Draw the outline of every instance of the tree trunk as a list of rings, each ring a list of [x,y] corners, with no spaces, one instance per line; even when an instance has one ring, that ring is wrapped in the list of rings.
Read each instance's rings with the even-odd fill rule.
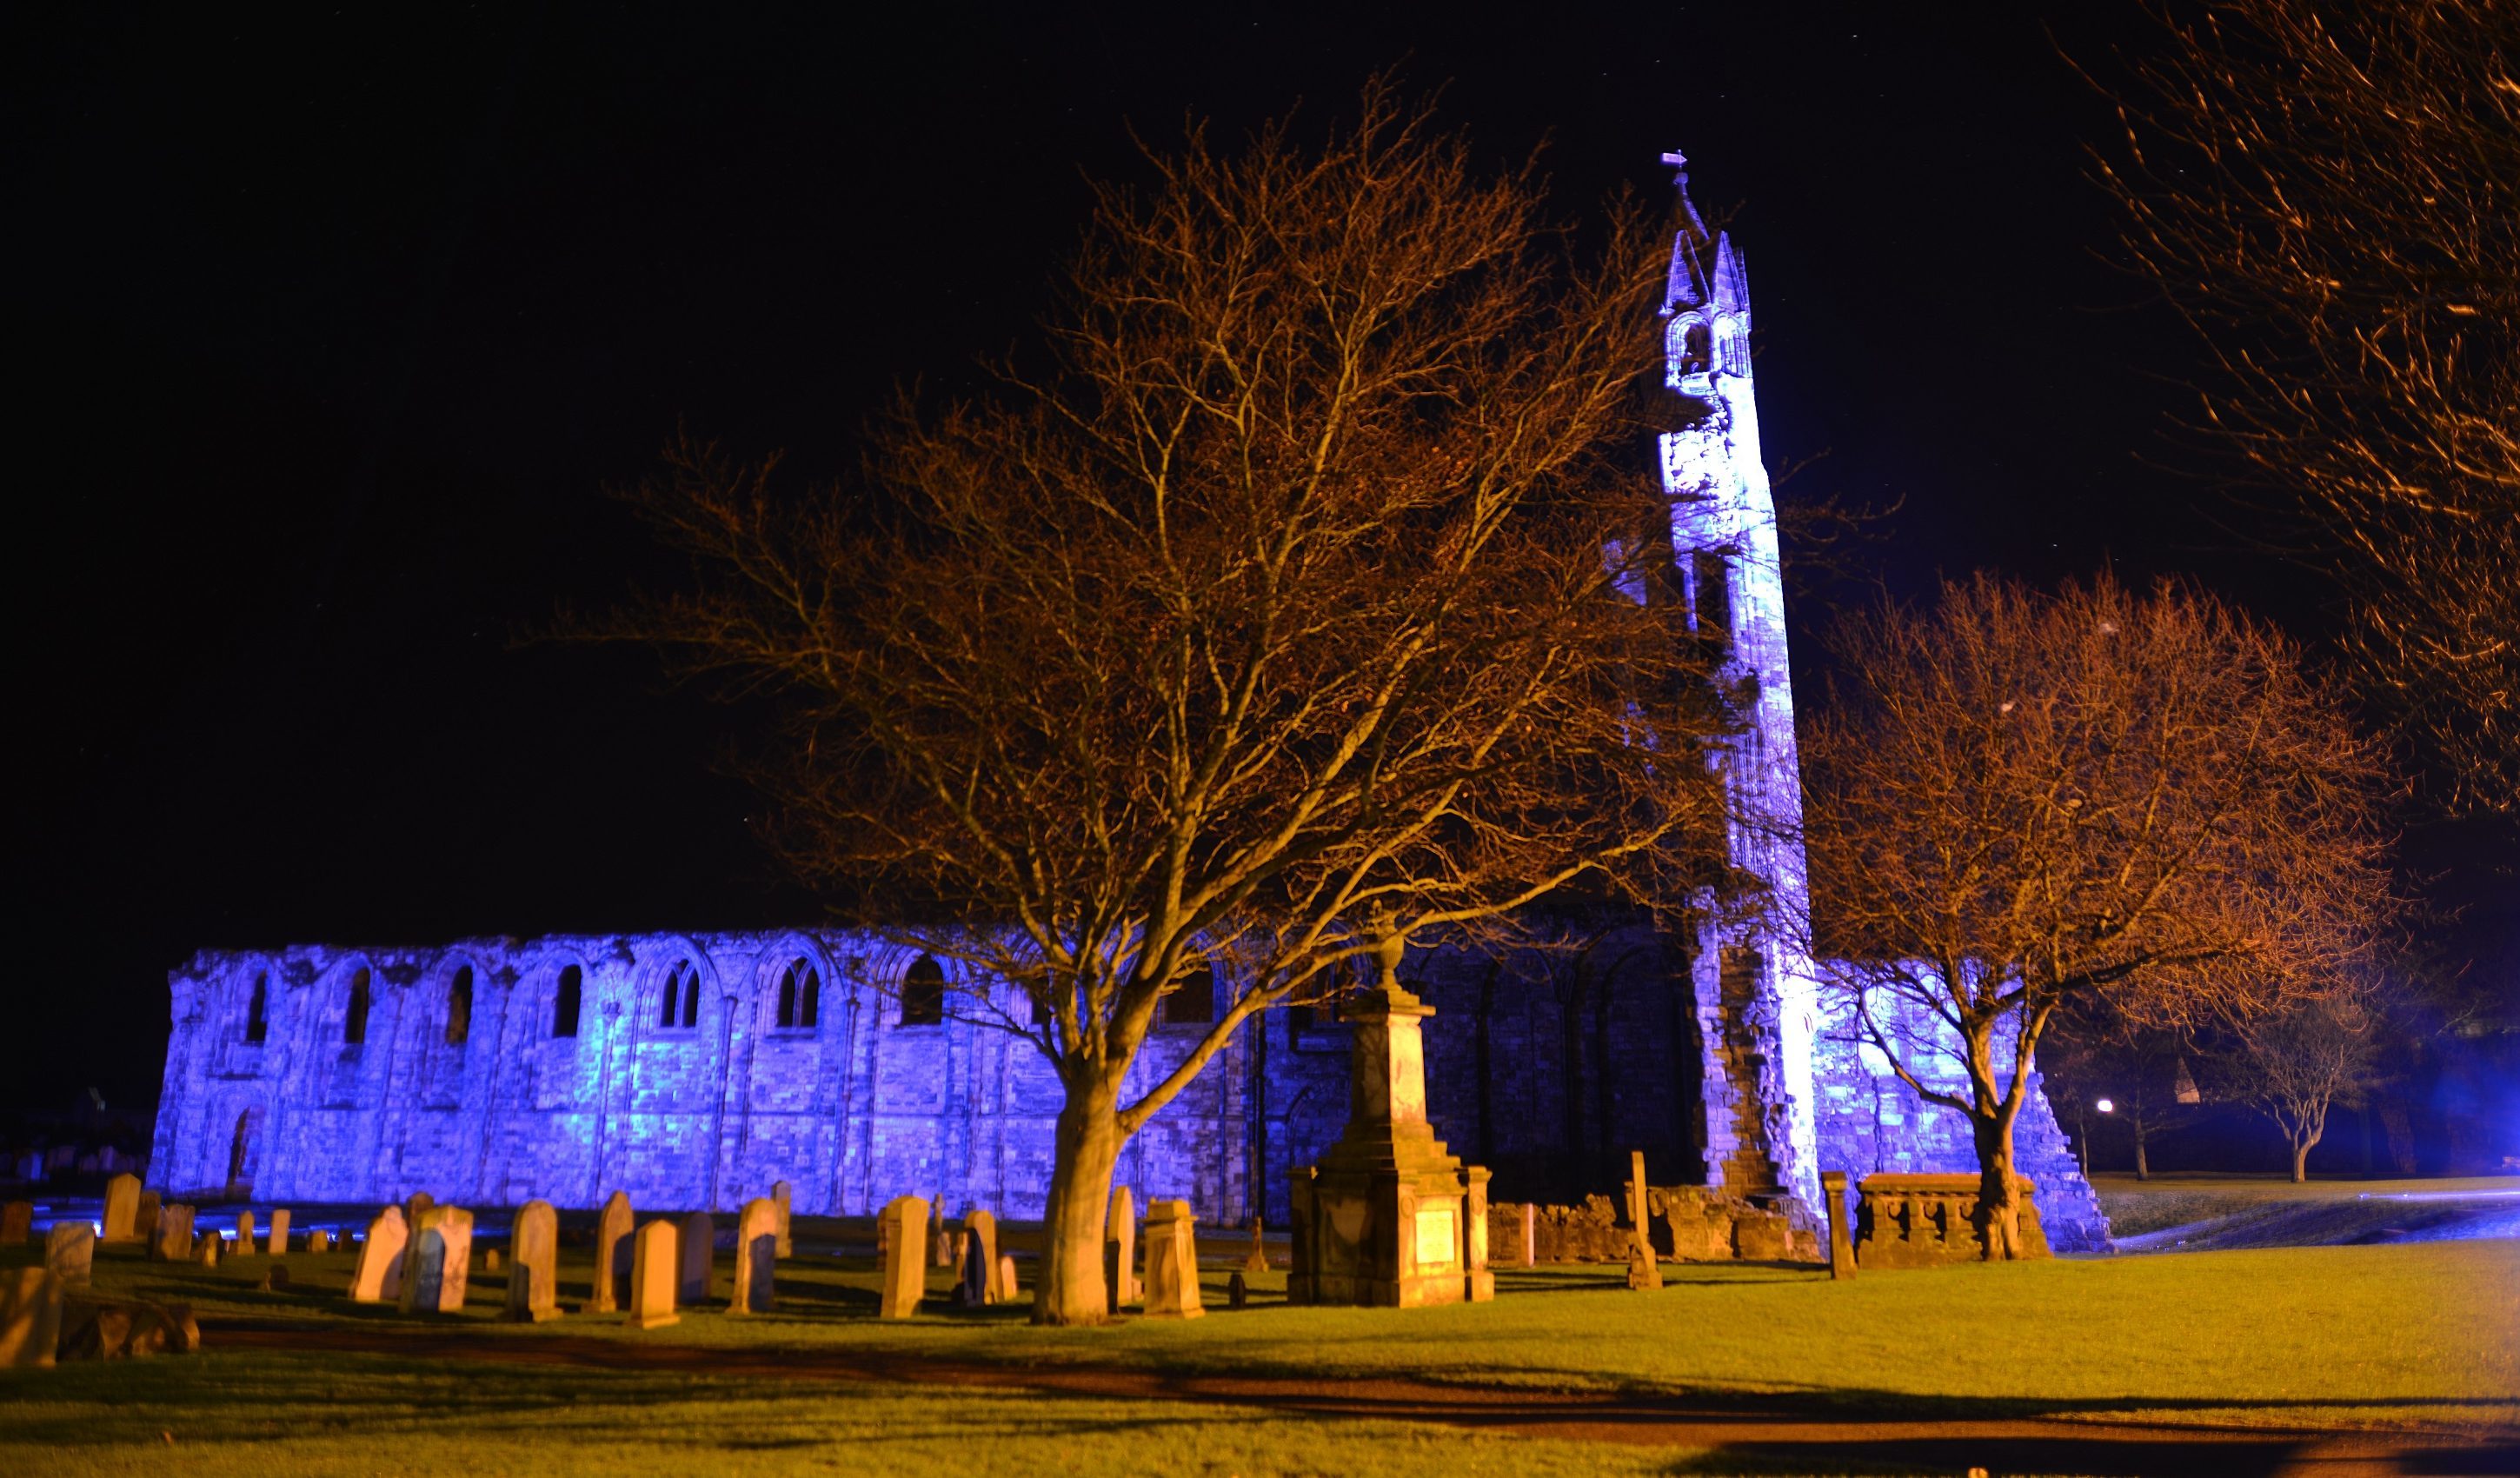
[[[2148,1182],[2149,1176],[2145,1131],[2141,1120],[2138,1118],[2133,1123],[2135,1138],[2135,1161],[2137,1178],[2140,1182]]]
[[[2313,1144],[2306,1141],[2297,1139],[2294,1143],[2291,1166],[2291,1181],[2296,1184],[2306,1183],[2306,1157]]]
[[[1105,1227],[1112,1178],[1121,1145],[1114,1086],[1100,1081],[1084,1086],[1071,1085],[1056,1124],[1054,1165],[1045,1213],[1045,1245],[1032,1315],[1035,1324],[1096,1324],[1108,1321],[1109,1300],[1103,1268]]]
[[[2008,1114],[1991,1118],[1971,1116],[1981,1173],[1978,1221],[1986,1261],[2019,1260],[2027,1256],[2020,1225],[2020,1208],[2015,1183],[2013,1138]]]

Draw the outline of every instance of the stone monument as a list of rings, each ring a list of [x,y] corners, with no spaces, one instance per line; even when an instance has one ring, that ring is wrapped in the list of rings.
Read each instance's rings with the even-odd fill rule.
[[[142,1187],[135,1175],[123,1174],[113,1177],[108,1184],[105,1200],[103,1240],[110,1243],[133,1242],[142,1239],[137,1224],[137,1215]]]
[[[887,1204],[880,1216],[883,1250],[879,1317],[888,1320],[904,1320],[916,1316],[924,1290],[928,1204],[921,1197],[904,1195]]]
[[[734,1284],[730,1311],[740,1315],[771,1313],[775,1296],[775,1268],[781,1243],[779,1232],[781,1221],[777,1203],[764,1197],[746,1202],[739,1215]]]
[[[1114,1187],[1106,1208],[1105,1268],[1109,1312],[1116,1313],[1141,1296],[1136,1283],[1136,1213],[1133,1193],[1127,1186]]]
[[[997,1223],[992,1212],[975,1207],[967,1209],[964,1223],[966,1233],[972,1245],[967,1249],[967,1266],[975,1265],[981,1270],[978,1292],[980,1303],[993,1304],[1012,1300],[1012,1289],[1001,1288],[997,1274],[999,1262]]]
[[[770,1199],[774,1207],[776,1230],[776,1256],[784,1259],[793,1255],[791,1235],[791,1215],[792,1186],[786,1179],[774,1183]]]
[[[629,1307],[630,1321],[645,1330],[678,1323],[675,1296],[679,1262],[678,1232],[674,1223],[658,1218],[640,1228],[633,1238],[634,1252]]]
[[[709,1300],[715,1244],[714,1218],[706,1211],[688,1214],[680,1225],[680,1262],[676,1298],[681,1306],[696,1307]]]
[[[268,1255],[276,1257],[286,1254],[292,1214],[289,1208],[277,1208],[271,1212],[269,1228],[266,1236],[266,1248]]]
[[[1650,1235],[1649,1191],[1645,1177],[1644,1154],[1641,1151],[1632,1151],[1631,1176],[1625,1187],[1630,1235],[1628,1286],[1633,1290],[1658,1290],[1664,1285]]]
[[[19,1199],[9,1201],[0,1206],[0,1245],[15,1246],[30,1239],[34,1206],[31,1201]]]
[[[1847,1193],[1849,1185],[1849,1173],[1829,1170],[1821,1176],[1828,1232],[1828,1259],[1832,1280],[1852,1279],[1857,1269],[1848,1221]]]
[[[1343,1134],[1317,1165],[1297,1171],[1291,1183],[1295,1256],[1287,1289],[1290,1303],[1404,1307],[1462,1302],[1469,1294],[1462,1224],[1466,1194],[1462,1164],[1434,1137],[1427,1115],[1421,1021],[1433,1013],[1396,978],[1405,941],[1392,934],[1377,948],[1378,982],[1346,1001],[1340,1013],[1353,1029],[1350,1119]]]
[[[52,1227],[46,1240],[46,1268],[71,1286],[85,1286],[91,1281],[93,1257],[97,1240],[92,1225],[82,1222],[61,1222]]]
[[[513,1228],[504,1319],[512,1321],[540,1322],[559,1318],[556,1284],[558,1227],[556,1210],[549,1202],[538,1199],[527,1202],[518,1213]]]
[[[353,1302],[371,1303],[391,1300],[400,1302],[403,1257],[408,1234],[403,1212],[400,1206],[387,1206],[371,1223],[360,1250],[348,1295]]]
[[[431,1205],[420,1212],[407,1243],[397,1306],[401,1312],[461,1313],[468,1292],[473,1217],[462,1207]]]
[[[237,1242],[236,1255],[243,1257],[254,1256],[259,1250],[256,1245],[257,1223],[253,1213],[249,1210],[239,1213],[237,1220]]]
[[[626,1192],[615,1190],[606,1202],[599,1217],[596,1244],[596,1258],[591,1296],[585,1312],[613,1313],[624,1307],[628,1298],[632,1252],[629,1242],[633,1230],[633,1212]]]
[[[1203,1316],[1194,1243],[1194,1220],[1190,1204],[1184,1200],[1163,1198],[1149,1203],[1147,1226],[1145,1311],[1148,1318],[1195,1319]]]
[[[66,1294],[62,1280],[46,1269],[27,1267],[0,1271],[0,1368],[15,1366],[53,1366],[60,1344]]]

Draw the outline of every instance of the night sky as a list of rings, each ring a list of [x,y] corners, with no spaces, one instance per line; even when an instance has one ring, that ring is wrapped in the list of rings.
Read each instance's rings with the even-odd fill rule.
[[[18,807],[10,1032],[0,1044],[0,1104],[61,1106],[91,1085],[117,1106],[153,1098],[163,1054],[166,971],[200,947],[773,923],[814,917],[749,839],[746,792],[713,769],[732,718],[665,688],[638,654],[524,644],[564,604],[599,605],[671,571],[603,490],[642,473],[679,423],[746,453],[785,448],[800,477],[847,469],[863,418],[898,380],[968,386],[973,357],[1020,345],[1082,218],[1081,175],[1129,169],[1128,124],[1163,139],[1193,110],[1231,135],[1296,101],[1333,112],[1372,70],[1397,63],[1502,162],[1547,137],[1560,209],[1579,213],[1616,186],[1667,190],[1660,151],[1686,149],[1700,207],[1732,212],[1755,297],[1758,393],[1772,466],[1822,454],[1782,495],[1905,503],[1877,559],[1894,591],[1982,566],[2028,576],[2193,574],[2316,639],[2327,594],[2313,576],[2236,553],[2193,454],[2163,434],[2193,346],[2106,258],[2111,219],[2081,156],[2114,119],[2061,60],[2149,44],[2138,21],[2023,8],[1656,5],[1634,13],[1185,6],[1075,16],[930,4],[736,19],[733,8],[471,6],[286,21],[171,9],[22,8],[7,22],[5,343],[9,344]],[[2509,949],[2510,853],[2473,831],[2422,840],[2455,869],[2436,891],[2505,910],[2469,929],[2487,955]]]

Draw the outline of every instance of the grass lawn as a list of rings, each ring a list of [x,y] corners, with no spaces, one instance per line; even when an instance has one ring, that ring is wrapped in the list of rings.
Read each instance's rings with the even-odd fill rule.
[[[2274,1215],[2310,1204],[2346,1203],[2368,1208],[2372,1220],[2388,1221],[2393,1207],[2428,1204],[2466,1193],[2485,1198],[2520,1196],[2520,1176],[2384,1180],[2313,1179],[2298,1185],[2281,1175],[2240,1176],[2218,1174],[2161,1173],[2143,1182],[2124,1173],[2098,1173],[2091,1181],[2115,1236],[2128,1238],[2227,1218]]]
[[[741,1461],[747,1472],[830,1472],[933,1457],[975,1471],[1400,1472],[1671,1471],[1675,1450],[1572,1442],[1209,1402],[1012,1389],[1043,1369],[1154,1371],[1171,1380],[1271,1377],[1337,1386],[1378,1380],[1696,1402],[1835,1419],[2070,1418],[2291,1426],[2421,1427],[2520,1423],[2520,1242],[2498,1240],[2209,1253],[1871,1274],[1844,1285],[1798,1268],[1729,1265],[1677,1266],[1660,1294],[1629,1294],[1616,1267],[1505,1272],[1495,1305],[1407,1312],[1286,1308],[1281,1273],[1260,1278],[1252,1310],[1225,1311],[1222,1268],[1207,1275],[1211,1317],[1188,1323],[1136,1321],[1105,1330],[1035,1330],[1016,1309],[931,1313],[904,1324],[873,1320],[875,1272],[867,1260],[800,1258],[781,1267],[782,1313],[757,1320],[693,1310],[675,1327],[639,1333],[614,1317],[571,1317],[539,1327],[497,1324],[498,1278],[478,1275],[466,1316],[411,1320],[340,1303],[351,1257],[291,1255],[294,1291],[256,1293],[262,1259],[234,1259],[216,1271],[148,1264],[118,1248],[98,1263],[103,1289],[192,1298],[209,1329],[208,1353],[193,1359],[0,1372],[0,1468],[13,1473],[128,1472],[176,1460],[189,1472],[275,1475],[462,1464],[465,1469],[690,1473]],[[290,1329],[457,1332],[504,1342],[598,1338],[704,1350],[678,1368],[622,1368],[218,1347],[222,1319]],[[841,1353],[868,1365],[950,1362],[975,1386],[710,1373],[704,1347],[802,1361]],[[563,1304],[584,1296],[589,1253],[562,1266]]]

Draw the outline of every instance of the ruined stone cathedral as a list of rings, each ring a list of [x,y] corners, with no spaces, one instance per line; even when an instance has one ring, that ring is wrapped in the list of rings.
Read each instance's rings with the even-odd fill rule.
[[[476,1205],[594,1206],[620,1187],[641,1207],[729,1209],[787,1180],[799,1212],[864,1216],[904,1192],[1037,1218],[1049,1187],[1058,1087],[1051,1067],[1014,1036],[960,1019],[947,998],[993,987],[870,934],[799,927],[764,933],[660,933],[472,939],[422,948],[302,945],[268,951],[204,950],[169,975],[172,1027],[148,1179],[167,1191],[374,1204],[420,1192]],[[1590,934],[1577,949],[1504,961],[1415,951],[1402,973],[1436,1013],[1424,1030],[1430,1118],[1460,1155],[1492,1168],[1500,1200],[1570,1200],[1618,1187],[1630,1149],[1642,1149],[1655,1184],[1699,1184],[1788,1205],[1819,1206],[1819,1171],[1974,1170],[1974,1151],[1959,1116],[1922,1102],[1823,1008],[1808,937],[1800,787],[1777,520],[1760,449],[1745,267],[1729,235],[1709,235],[1688,201],[1686,175],[1664,306],[1668,381],[1684,424],[1662,436],[1659,461],[1692,620],[1754,699],[1749,724],[1723,761],[1736,801],[1732,862],[1764,881],[1774,907],[1757,923],[1707,923],[1696,940],[1671,942],[1642,924]],[[1289,1176],[1336,1139],[1347,1117],[1349,1040],[1334,1014],[1296,1007],[1260,1015],[1125,1148],[1116,1177],[1144,1197],[1187,1198],[1203,1220],[1286,1222]],[[2105,1246],[2107,1232],[2042,1092],[2033,1094],[2016,1131],[2049,1239],[2060,1251]],[[1168,996],[1131,1085],[1141,1089],[1176,1064],[1215,1019],[1214,981]]]

